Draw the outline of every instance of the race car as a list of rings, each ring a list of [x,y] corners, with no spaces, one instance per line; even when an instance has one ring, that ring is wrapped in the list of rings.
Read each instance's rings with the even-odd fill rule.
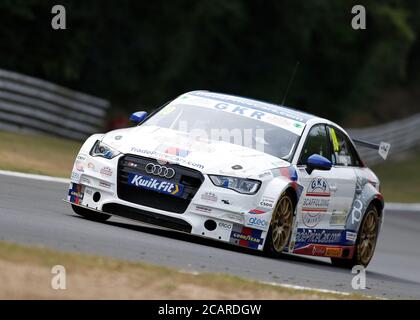
[[[94,134],[85,141],[75,160],[67,199],[75,213],[91,220],[105,221],[113,215],[257,250],[262,250],[273,257],[285,253],[329,257],[334,265],[350,268],[356,265],[367,266],[372,259],[384,216],[384,200],[380,192],[380,183],[376,175],[364,164],[357,151],[354,142],[340,126],[328,120],[289,108],[257,100],[201,90],[185,93],[159,108],[149,116],[143,111],[134,113],[130,119],[138,125],[134,127],[115,130],[105,134]],[[385,158],[390,146],[359,141],[362,145],[377,148]]]

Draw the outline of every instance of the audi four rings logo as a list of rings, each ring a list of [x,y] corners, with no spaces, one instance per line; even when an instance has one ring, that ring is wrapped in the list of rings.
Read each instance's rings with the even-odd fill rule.
[[[169,179],[175,176],[175,170],[172,168],[167,168],[167,167],[152,163],[148,163],[145,168],[145,169],[147,173],[162,177],[168,178]]]

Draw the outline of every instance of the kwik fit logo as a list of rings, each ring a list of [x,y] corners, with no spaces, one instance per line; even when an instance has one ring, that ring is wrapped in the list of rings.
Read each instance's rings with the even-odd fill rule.
[[[145,189],[151,190],[162,193],[180,197],[183,192],[183,185],[170,182],[162,180],[155,178],[130,173],[128,179],[128,184]]]

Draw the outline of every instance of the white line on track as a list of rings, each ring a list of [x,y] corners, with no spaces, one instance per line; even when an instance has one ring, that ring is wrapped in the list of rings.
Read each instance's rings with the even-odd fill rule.
[[[62,183],[68,183],[71,181],[68,179],[55,177],[42,175],[34,174],[23,173],[19,172],[9,171],[0,170],[0,175],[23,178],[27,179],[31,179],[35,180]]]
[[[333,294],[345,296],[349,296],[354,293],[333,290],[318,288],[294,285],[289,284],[272,282],[262,281],[256,281],[256,282],[267,285],[284,288],[297,290],[302,291],[310,291],[320,293]],[[195,271],[183,270],[179,270],[180,273],[189,274],[195,276],[199,275],[202,273]],[[379,299],[383,298],[379,297],[368,295],[364,295],[362,292],[358,293],[358,292],[353,294],[360,294],[367,298]]]
[[[420,203],[386,203],[385,205],[385,209],[387,210],[398,211],[415,212],[420,213]]]

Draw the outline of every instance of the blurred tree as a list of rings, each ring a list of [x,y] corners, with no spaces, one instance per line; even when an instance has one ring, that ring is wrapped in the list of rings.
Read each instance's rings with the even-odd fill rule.
[[[187,90],[206,89],[248,96],[280,103],[297,60],[301,63],[286,103],[311,112],[339,121],[358,111],[383,90],[391,86],[405,86],[419,78],[420,62],[419,57],[420,7],[418,2],[407,0],[352,0],[338,1],[316,0],[306,1],[300,0],[254,1],[237,0],[163,1],[86,1],[64,0],[60,3],[67,8],[67,30],[55,31],[51,28],[51,9],[55,2],[38,0],[1,0],[0,5],[1,26],[0,31],[0,67],[42,78],[110,99],[114,107],[122,110],[151,109]],[[351,28],[351,7],[356,4],[365,5],[368,14],[367,30],[356,31]]]

